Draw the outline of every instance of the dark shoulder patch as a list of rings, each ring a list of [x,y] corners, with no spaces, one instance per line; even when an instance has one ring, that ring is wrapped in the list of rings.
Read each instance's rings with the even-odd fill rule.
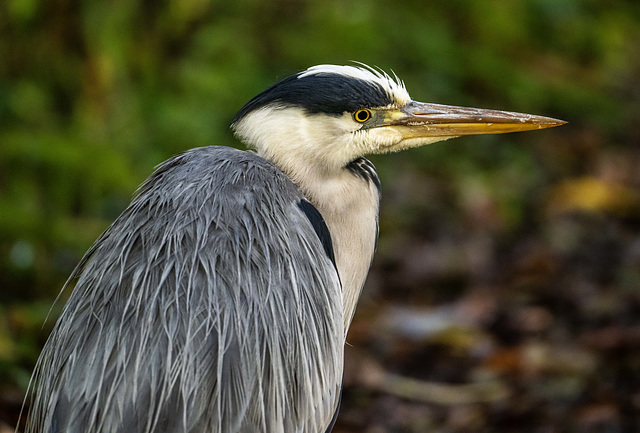
[[[381,186],[380,181],[374,166],[370,161],[363,157],[359,157],[349,163],[346,167],[347,170],[357,176],[360,177],[369,182],[373,182],[377,189],[380,194],[381,190]]]
[[[332,263],[336,266],[334,253],[331,236],[328,228],[321,214],[311,203],[303,199],[298,202],[298,206],[305,214],[312,225],[316,234],[320,240],[327,255],[330,259]]]
[[[332,430],[336,423],[338,416],[340,408],[342,396],[342,385],[341,387],[338,398],[338,403],[337,403],[335,412],[330,423],[325,431],[325,433],[331,433]]]

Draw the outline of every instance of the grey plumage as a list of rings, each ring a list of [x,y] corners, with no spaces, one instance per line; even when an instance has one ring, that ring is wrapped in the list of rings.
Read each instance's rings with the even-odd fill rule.
[[[337,273],[306,215],[298,206],[303,197],[292,182],[275,167],[254,154],[226,148],[212,147],[190,150],[164,163],[145,183],[129,207],[97,241],[72,276],[78,281],[41,357],[34,384],[37,391],[28,432],[324,432],[336,409],[342,375],[343,328],[340,284]]]

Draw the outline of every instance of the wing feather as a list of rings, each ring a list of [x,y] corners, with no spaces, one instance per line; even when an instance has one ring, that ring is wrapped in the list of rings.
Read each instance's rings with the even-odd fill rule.
[[[199,433],[272,432],[324,432],[331,421],[338,403],[342,373],[343,319],[340,284],[334,264],[328,254],[327,240],[318,238],[317,221],[311,222],[299,204],[304,198],[293,183],[275,167],[254,154],[226,148],[210,147],[191,150],[164,162],[142,186],[130,205],[88,252],[72,276],[76,285],[43,351],[34,374],[30,418],[26,432],[106,433],[129,432]]]

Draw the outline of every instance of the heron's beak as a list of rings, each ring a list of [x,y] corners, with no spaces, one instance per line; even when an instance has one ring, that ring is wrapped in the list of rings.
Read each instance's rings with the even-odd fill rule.
[[[558,126],[568,122],[552,118],[521,113],[435,104],[423,103],[412,101],[392,114],[392,118],[388,120],[388,125],[403,135],[404,140],[425,139],[429,142],[466,135],[489,134],[494,134],[541,129]]]

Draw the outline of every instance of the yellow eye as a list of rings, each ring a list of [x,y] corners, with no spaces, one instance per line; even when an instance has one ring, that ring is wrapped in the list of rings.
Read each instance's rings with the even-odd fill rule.
[[[357,111],[353,114],[353,116],[354,120],[360,123],[363,123],[370,119],[372,115],[370,110],[362,109]]]

